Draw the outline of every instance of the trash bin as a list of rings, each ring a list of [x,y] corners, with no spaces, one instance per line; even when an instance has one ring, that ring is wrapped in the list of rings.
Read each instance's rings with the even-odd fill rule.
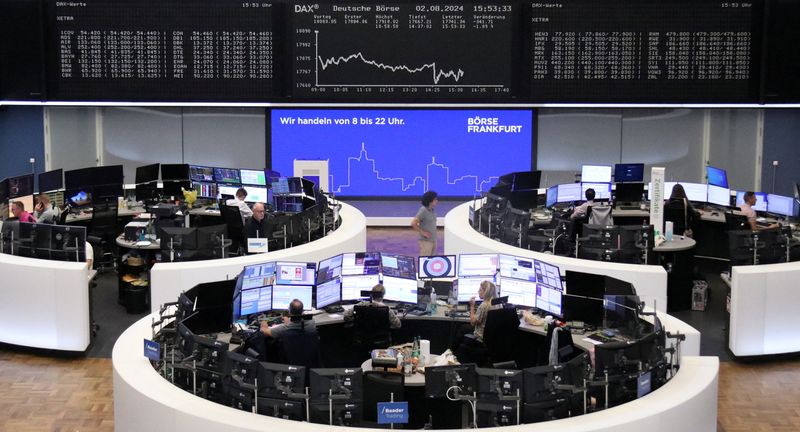
[[[130,285],[125,291],[125,298],[124,305],[128,314],[139,314],[147,312],[147,294],[148,286],[138,286]]]

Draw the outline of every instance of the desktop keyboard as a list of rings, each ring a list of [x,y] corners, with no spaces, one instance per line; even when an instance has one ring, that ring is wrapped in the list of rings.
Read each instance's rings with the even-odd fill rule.
[[[640,206],[634,206],[630,205],[632,206],[619,206],[618,208],[621,210],[640,210]]]

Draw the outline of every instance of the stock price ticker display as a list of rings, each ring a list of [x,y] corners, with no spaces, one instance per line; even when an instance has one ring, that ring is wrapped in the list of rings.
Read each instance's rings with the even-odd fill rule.
[[[427,190],[434,190],[441,196],[472,197],[488,190],[497,183],[499,176],[511,172],[530,170],[532,165],[533,112],[529,110],[276,110],[271,113],[271,154],[272,168],[280,172],[292,172],[294,159],[329,160],[329,190],[342,197],[388,196],[420,198]]]
[[[469,3],[430,4],[412,3],[343,3],[294,3],[291,15],[291,51],[293,83],[291,93],[298,100],[494,100],[510,100],[519,61],[515,36],[518,32],[519,5],[510,3],[473,4]]]
[[[51,31],[49,39],[49,98],[64,100],[89,100],[174,101],[195,100],[218,101],[249,101],[270,99],[274,94],[275,52],[272,3],[235,0],[85,0],[73,1],[49,0],[47,7]]]
[[[530,4],[527,19],[530,31],[530,75],[531,97],[537,101],[580,102],[698,102],[709,101],[746,102],[758,98],[759,51],[763,4],[761,0],[737,2],[698,0],[629,0],[607,1],[585,0],[542,0]]]

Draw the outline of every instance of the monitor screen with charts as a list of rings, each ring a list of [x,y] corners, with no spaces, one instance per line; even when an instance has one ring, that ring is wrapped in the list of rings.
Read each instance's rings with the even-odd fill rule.
[[[241,300],[240,316],[245,316],[270,311],[272,308],[272,286],[266,286],[241,290],[240,302]]]
[[[432,278],[454,278],[456,274],[456,255],[447,255],[445,256],[420,256],[418,266],[419,278],[423,279]]]
[[[612,166],[596,165],[583,165],[581,172],[581,182],[606,183],[610,183],[611,181]]]
[[[549,287],[563,292],[563,287],[561,279],[559,267],[539,260],[534,260],[534,270],[536,274],[536,281]]]
[[[557,185],[557,202],[561,203],[566,202],[581,201],[584,199],[584,195],[582,193],[582,188],[581,183],[568,183]]]
[[[255,203],[257,202],[262,203],[270,203],[271,201],[269,198],[268,190],[266,187],[250,186],[242,186],[247,191],[247,195],[245,199],[246,202]]]
[[[267,186],[266,179],[265,172],[262,170],[255,170],[241,169],[240,171],[241,183],[245,185]]]
[[[295,299],[301,300],[306,311],[312,309],[313,287],[311,286],[285,285],[274,285],[272,291],[272,310],[288,310],[291,302]]]
[[[190,165],[189,167],[190,173],[190,180],[197,182],[214,182],[214,168],[210,167],[202,166],[198,166]]]
[[[318,266],[316,283],[321,284],[338,277],[341,276],[342,259],[342,255],[336,255],[319,262]]]
[[[241,184],[240,174],[238,169],[232,168],[214,168],[214,178],[217,183]]]
[[[502,295],[508,297],[508,302],[514,305],[528,307],[536,307],[536,302],[537,284],[533,282],[510,278],[500,277],[499,282],[500,288],[503,294]]]
[[[498,254],[461,254],[459,256],[458,273],[459,277],[482,276],[492,277],[496,274],[498,267]]]
[[[357,275],[378,274],[380,269],[381,262],[380,253],[376,252],[362,252],[358,253],[345,253],[342,257],[342,275]]]
[[[242,285],[242,290],[271,285],[276,284],[275,271],[276,266],[274,262],[267,262],[269,263],[264,263],[245,266],[242,275],[243,280]]]
[[[218,197],[222,197],[223,195],[227,195],[233,197],[235,197],[238,190],[240,186],[237,185],[235,186],[228,185],[220,183],[217,186]],[[249,195],[245,200],[249,200]]]
[[[315,300],[314,307],[319,309],[341,301],[341,282],[339,278],[334,278],[315,287]]]
[[[342,301],[362,300],[361,291],[369,291],[380,282],[379,275],[377,274],[372,274],[368,275],[360,275],[342,276],[341,280],[342,286]]]
[[[582,182],[581,185],[581,196],[585,199],[586,190],[592,188],[595,192],[595,199],[611,199],[611,183],[592,183]]]
[[[551,314],[561,316],[562,314],[562,291],[551,289],[541,284],[537,284],[536,297],[536,307]]]
[[[314,285],[316,276],[316,263],[284,262],[276,262],[276,275],[277,279],[276,283],[280,285]]]
[[[415,304],[417,303],[417,279],[407,279],[389,276],[384,276],[382,283],[385,289],[384,300]]]
[[[416,281],[417,274],[416,267],[416,259],[410,256],[381,253],[381,272],[384,277],[389,276],[408,279],[412,279]]]
[[[537,277],[534,268],[534,260],[530,258],[526,258],[503,254],[499,254],[499,273],[501,277],[508,278],[513,278],[528,281],[537,282]]]
[[[482,277],[470,277],[468,278],[458,278],[454,283],[454,289],[457,294],[456,298],[458,302],[468,302],[473,296],[480,303],[479,289],[482,282],[488,280],[492,280]],[[498,290],[498,297],[500,294]]]

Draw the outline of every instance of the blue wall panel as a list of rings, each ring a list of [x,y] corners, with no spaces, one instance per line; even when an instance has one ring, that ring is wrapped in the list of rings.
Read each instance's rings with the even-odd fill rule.
[[[43,107],[37,106],[17,106],[11,107],[5,106],[0,108],[0,179],[30,173],[32,168],[28,160],[32,157],[36,159],[35,167],[37,175],[44,171],[44,140]]]

